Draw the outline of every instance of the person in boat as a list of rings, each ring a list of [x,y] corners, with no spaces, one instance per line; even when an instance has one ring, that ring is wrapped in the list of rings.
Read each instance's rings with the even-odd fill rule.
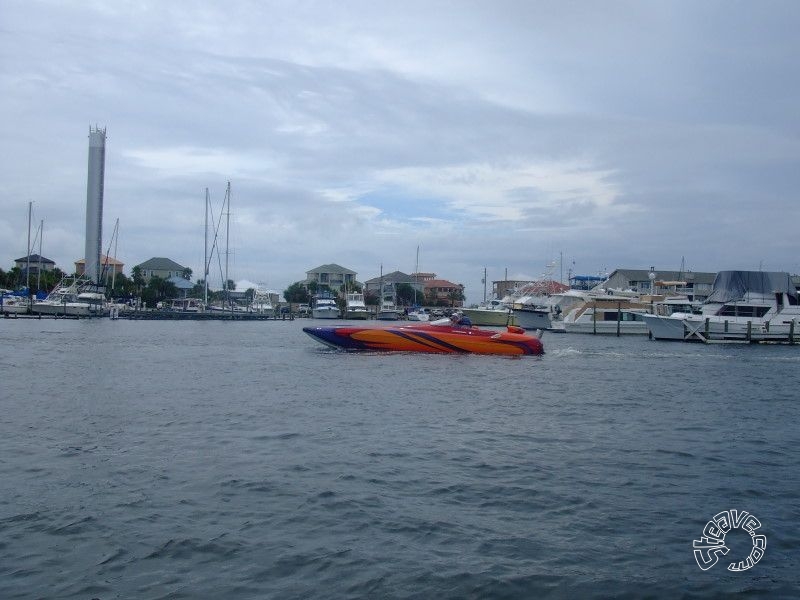
[[[472,325],[471,320],[466,316],[463,315],[460,311],[456,311],[451,315],[450,319],[453,326],[470,328]]]

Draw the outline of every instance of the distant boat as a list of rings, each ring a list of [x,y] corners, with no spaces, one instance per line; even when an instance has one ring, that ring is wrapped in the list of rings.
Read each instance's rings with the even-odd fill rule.
[[[339,318],[340,312],[333,296],[329,293],[316,294],[312,299],[311,313],[313,318],[324,319],[334,319]]]
[[[765,342],[800,342],[800,295],[791,280],[791,276],[784,272],[736,271],[721,271],[716,276],[711,293],[702,305],[700,313],[676,312],[668,316],[645,315],[644,319],[650,333],[654,339],[711,342],[718,341]]]
[[[84,278],[64,277],[58,285],[42,300],[33,302],[31,310],[34,314],[71,316],[101,316],[107,312],[105,295],[99,291],[97,286]]]
[[[377,315],[378,320],[394,321],[400,319],[401,312],[397,307],[394,293],[387,293],[385,287],[381,294],[381,300]]]
[[[426,322],[430,320],[430,314],[425,307],[419,307],[412,310],[408,310],[407,317],[409,321]]]
[[[364,294],[355,292],[346,294],[346,300],[345,319],[369,319],[369,313],[364,301]]]
[[[253,298],[250,307],[251,311],[258,313],[274,313],[275,308],[272,302],[270,292],[260,288],[256,288],[253,293]]]
[[[7,290],[2,290],[0,297],[0,313],[5,314],[27,314],[29,307],[29,303],[28,298],[24,295],[13,293]]]
[[[468,317],[474,325],[485,326],[501,326],[514,325],[514,315],[512,311],[498,300],[493,300],[472,308],[459,308],[463,315]]]
[[[628,299],[592,299],[570,310],[560,323],[566,333],[576,333],[626,335],[632,334],[647,335],[648,330],[643,316],[649,312],[649,308],[639,303],[632,302]]]

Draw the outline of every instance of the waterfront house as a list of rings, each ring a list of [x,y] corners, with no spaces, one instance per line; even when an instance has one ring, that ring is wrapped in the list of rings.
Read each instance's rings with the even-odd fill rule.
[[[319,285],[326,285],[332,290],[337,290],[345,285],[351,289],[354,284],[357,283],[356,278],[357,273],[351,270],[336,264],[325,264],[306,272],[306,285],[315,282]]]
[[[424,291],[423,285],[417,282],[411,275],[398,271],[394,271],[368,280],[364,283],[364,289],[365,293],[371,293],[378,295],[380,292],[381,281],[386,289],[395,289],[397,285],[406,284],[417,288],[421,295]]]
[[[100,257],[100,266],[109,278],[113,273],[119,275],[123,273],[124,263],[113,258],[102,255]],[[75,262],[75,272],[78,276],[82,276],[85,272],[85,259],[83,258]]]
[[[453,283],[447,280],[441,279],[429,278],[424,281],[424,290],[426,302],[430,303],[433,298],[435,298],[435,304],[441,306],[446,306],[459,307],[463,306],[463,300],[456,300],[452,298],[455,295],[460,298],[464,298],[464,288],[463,284]]]
[[[14,261],[17,268],[19,268],[24,277],[27,273],[28,262],[30,265],[30,275],[35,276],[40,272],[52,272],[55,268],[55,262],[52,260],[36,254],[31,254],[29,258],[28,256],[19,258]]]
[[[154,257],[134,267],[138,267],[144,280],[148,283],[152,277],[158,277],[166,280],[172,277],[183,277],[186,268],[168,258],[158,257]]]

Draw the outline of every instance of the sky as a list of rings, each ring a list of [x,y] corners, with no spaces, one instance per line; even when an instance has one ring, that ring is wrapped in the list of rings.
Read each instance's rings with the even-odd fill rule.
[[[227,183],[231,182],[230,215],[221,219],[220,260],[214,259],[208,282],[222,282],[227,255],[228,274],[240,287],[255,284],[281,291],[319,265],[336,263],[355,271],[361,282],[392,271],[424,271],[463,285],[469,303],[484,300],[484,269],[490,296],[492,280],[605,273],[620,268],[707,271],[738,269],[800,272],[800,35],[800,3],[789,1],[655,1],[483,0],[206,1],[0,0],[0,267],[8,271],[27,248],[29,202],[33,202],[33,239],[42,222],[41,253],[67,272],[83,256],[89,127],[107,128],[103,247],[130,268],[152,257],[168,257],[203,277],[206,188],[218,221]],[[110,242],[118,218],[119,234]]]

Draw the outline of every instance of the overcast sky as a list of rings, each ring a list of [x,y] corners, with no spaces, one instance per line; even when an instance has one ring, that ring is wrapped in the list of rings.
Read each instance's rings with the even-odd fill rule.
[[[117,217],[120,223],[117,256],[129,268],[154,256],[168,257],[202,275],[205,187],[218,213],[228,180],[232,186],[228,275],[234,280],[260,283],[280,291],[318,265],[334,262],[356,271],[360,282],[394,270],[413,272],[419,246],[419,269],[465,285],[468,301],[482,301],[484,267],[489,280],[539,278],[553,261],[555,273],[589,274],[621,268],[685,269],[708,272],[731,268],[800,271],[800,3],[792,1],[388,1],[224,1],[161,2],[0,0],[0,182],[0,267],[7,270],[26,252],[28,201],[33,201],[34,229],[44,220],[43,254],[68,272],[83,255],[89,125],[107,128],[103,247],[107,249]],[[216,266],[209,277],[212,284],[221,278]]]

